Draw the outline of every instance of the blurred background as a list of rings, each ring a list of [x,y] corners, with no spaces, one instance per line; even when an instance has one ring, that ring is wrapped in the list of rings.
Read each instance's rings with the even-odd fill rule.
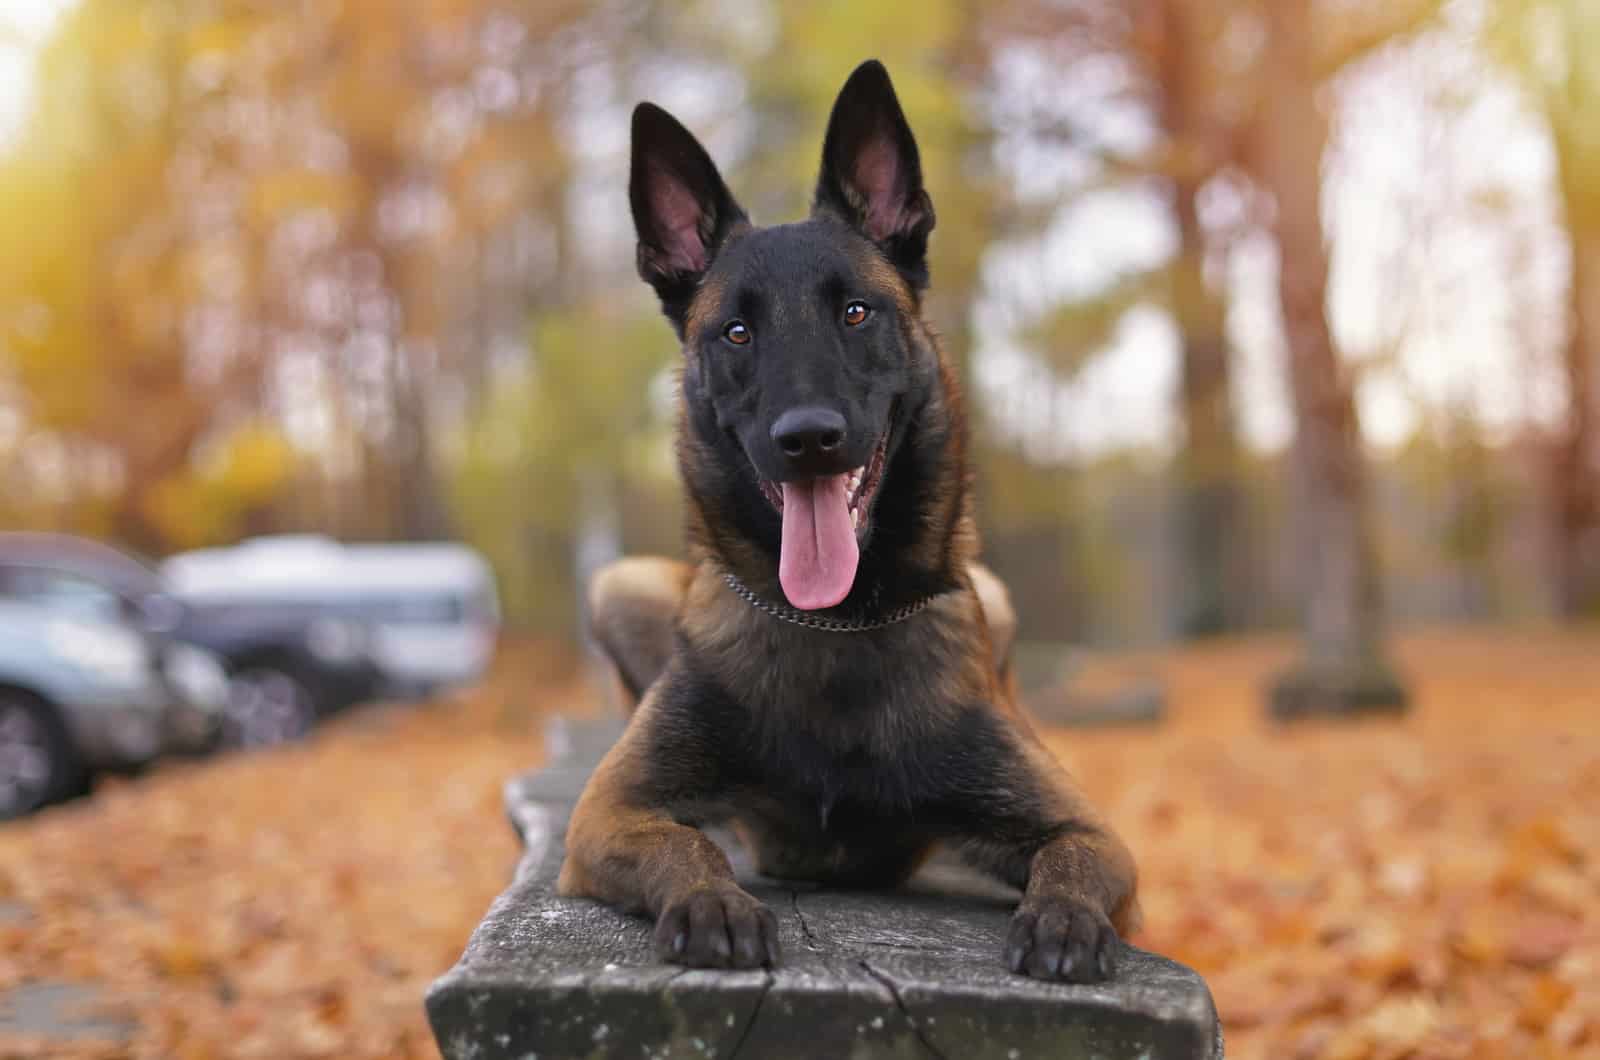
[[[669,453],[675,344],[635,274],[625,194],[628,110],[639,98],[660,101],[701,134],[758,222],[791,218],[806,206],[831,96],[862,56],[886,60],[917,132],[939,216],[932,311],[972,395],[988,556],[1016,592],[1025,630],[1046,637],[1119,645],[1299,622],[1294,492],[1336,472],[1290,459],[1297,423],[1370,468],[1365,496],[1388,610],[1402,621],[1576,617],[1596,611],[1600,284],[1600,132],[1585,119],[1600,92],[1593,8],[1579,0],[1430,3],[933,3],[912,16],[889,4],[379,2],[265,3],[158,0],[10,0],[0,38],[0,523],[81,532],[154,555],[270,532],[317,530],[351,540],[462,538],[491,557],[512,623],[572,636],[580,575],[619,552],[679,550],[679,498]]]
[[[0,989],[45,978],[176,989],[161,1009],[138,1009],[103,1055],[249,1055],[430,1055],[415,1003],[508,876],[512,844],[462,851],[497,816],[498,783],[542,754],[531,718],[591,697],[570,667],[586,576],[624,552],[681,553],[682,503],[672,458],[676,344],[635,270],[626,188],[628,112],[642,98],[665,105],[699,135],[758,224],[793,219],[807,208],[829,105],[848,72],[868,56],[886,62],[918,139],[937,218],[929,309],[969,393],[986,559],[1011,587],[1026,640],[1132,659],[1171,699],[1165,727],[1048,738],[1128,831],[1144,865],[1150,944],[1206,973],[1244,1056],[1527,1056],[1600,1048],[1600,941],[1581,915],[1600,901],[1600,822],[1575,799],[1600,787],[1593,723],[1599,700],[1600,453],[1600,8],[1587,0],[939,0],[919,4],[481,0],[0,0],[0,531],[48,531],[103,543],[174,572],[247,541],[208,583],[232,588],[265,552],[324,589],[341,544],[452,542],[445,590],[349,574],[310,647],[323,663],[385,624],[452,625],[502,648],[489,682],[416,713],[369,712],[301,749],[173,768],[0,833],[20,868],[0,874]],[[1288,734],[1266,727],[1262,691],[1285,674],[1320,675],[1335,689],[1266,699],[1281,712],[1410,700],[1408,719]],[[196,804],[262,821],[287,861],[186,822]],[[139,590],[143,625],[203,648],[235,679],[246,658],[155,609]],[[344,950],[261,892],[316,889],[304,915],[356,917]],[[111,930],[103,902],[118,887],[139,891],[157,926]],[[199,923],[195,900],[225,880],[236,904]],[[391,914],[414,921],[406,952],[383,949]],[[377,846],[352,855],[328,835],[346,825]],[[115,936],[121,949],[97,963],[83,949]],[[456,680],[406,683],[430,702]],[[154,828],[140,856],[114,838]],[[52,934],[29,930],[48,909],[63,914]]]

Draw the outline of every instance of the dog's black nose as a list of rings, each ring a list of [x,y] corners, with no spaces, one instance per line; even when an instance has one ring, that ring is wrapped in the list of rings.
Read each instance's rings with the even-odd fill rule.
[[[807,406],[788,410],[780,415],[771,427],[771,437],[791,470],[802,473],[826,473],[832,470],[831,465],[839,454],[845,440],[847,423],[839,412],[816,406]]]

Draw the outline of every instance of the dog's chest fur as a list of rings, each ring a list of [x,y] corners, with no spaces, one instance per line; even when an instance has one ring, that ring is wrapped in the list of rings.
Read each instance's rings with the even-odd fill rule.
[[[730,816],[759,819],[765,827],[793,835],[848,842],[882,840],[881,829],[921,828],[952,812],[989,782],[1011,742],[991,707],[994,686],[987,660],[981,610],[969,591],[953,593],[911,620],[870,632],[839,633],[811,630],[778,621],[735,599],[717,599],[698,612],[691,605],[681,622],[680,659],[692,691],[679,702],[665,704],[674,725],[688,728],[722,776],[722,789],[740,793]]]

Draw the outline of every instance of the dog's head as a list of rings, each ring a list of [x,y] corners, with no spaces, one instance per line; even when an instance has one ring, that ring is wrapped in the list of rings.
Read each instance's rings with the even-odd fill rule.
[[[802,609],[832,608],[851,594],[861,555],[875,532],[877,508],[911,423],[938,385],[939,368],[916,318],[927,279],[927,245],[935,214],[922,182],[917,146],[882,64],[870,60],[850,75],[832,110],[810,219],[768,228],[753,227],[698,141],[665,110],[643,103],[633,113],[630,198],[638,239],[638,267],[683,341],[686,423],[700,456],[684,468],[690,492],[719,506],[719,517],[778,560],[779,581],[791,604]]]

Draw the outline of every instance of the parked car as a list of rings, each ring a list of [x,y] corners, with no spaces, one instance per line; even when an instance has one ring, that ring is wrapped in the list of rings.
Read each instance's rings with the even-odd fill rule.
[[[373,633],[372,656],[386,694],[392,697],[424,697],[477,682],[492,662],[499,635],[499,602],[493,572],[481,555],[465,546],[441,543],[347,545],[349,610],[370,624]]]
[[[499,630],[498,596],[492,571],[480,554],[462,545],[443,543],[348,545],[320,536],[285,536],[252,539],[234,547],[179,554],[162,565],[170,587],[189,606],[212,611],[286,609],[350,624],[326,626],[320,635],[339,648],[346,630],[359,628],[373,680],[371,694],[389,699],[421,698],[478,680],[491,662]]]
[[[167,750],[200,750],[214,738],[229,693],[220,663],[202,651],[184,647],[163,659],[143,631],[80,600],[79,607],[64,610],[47,604],[0,597],[0,821],[83,791],[95,771],[140,766]]]
[[[318,716],[374,696],[378,680],[367,653],[370,636],[360,623],[304,604],[257,602],[236,606],[226,602],[188,601],[174,594],[156,569],[110,546],[65,535],[28,533],[0,534],[0,596],[31,601],[63,614],[91,613],[132,622],[156,643],[169,668],[182,668],[191,651],[209,652],[220,658],[232,686],[222,721],[222,740],[236,746],[261,746],[296,739],[309,730]]]

